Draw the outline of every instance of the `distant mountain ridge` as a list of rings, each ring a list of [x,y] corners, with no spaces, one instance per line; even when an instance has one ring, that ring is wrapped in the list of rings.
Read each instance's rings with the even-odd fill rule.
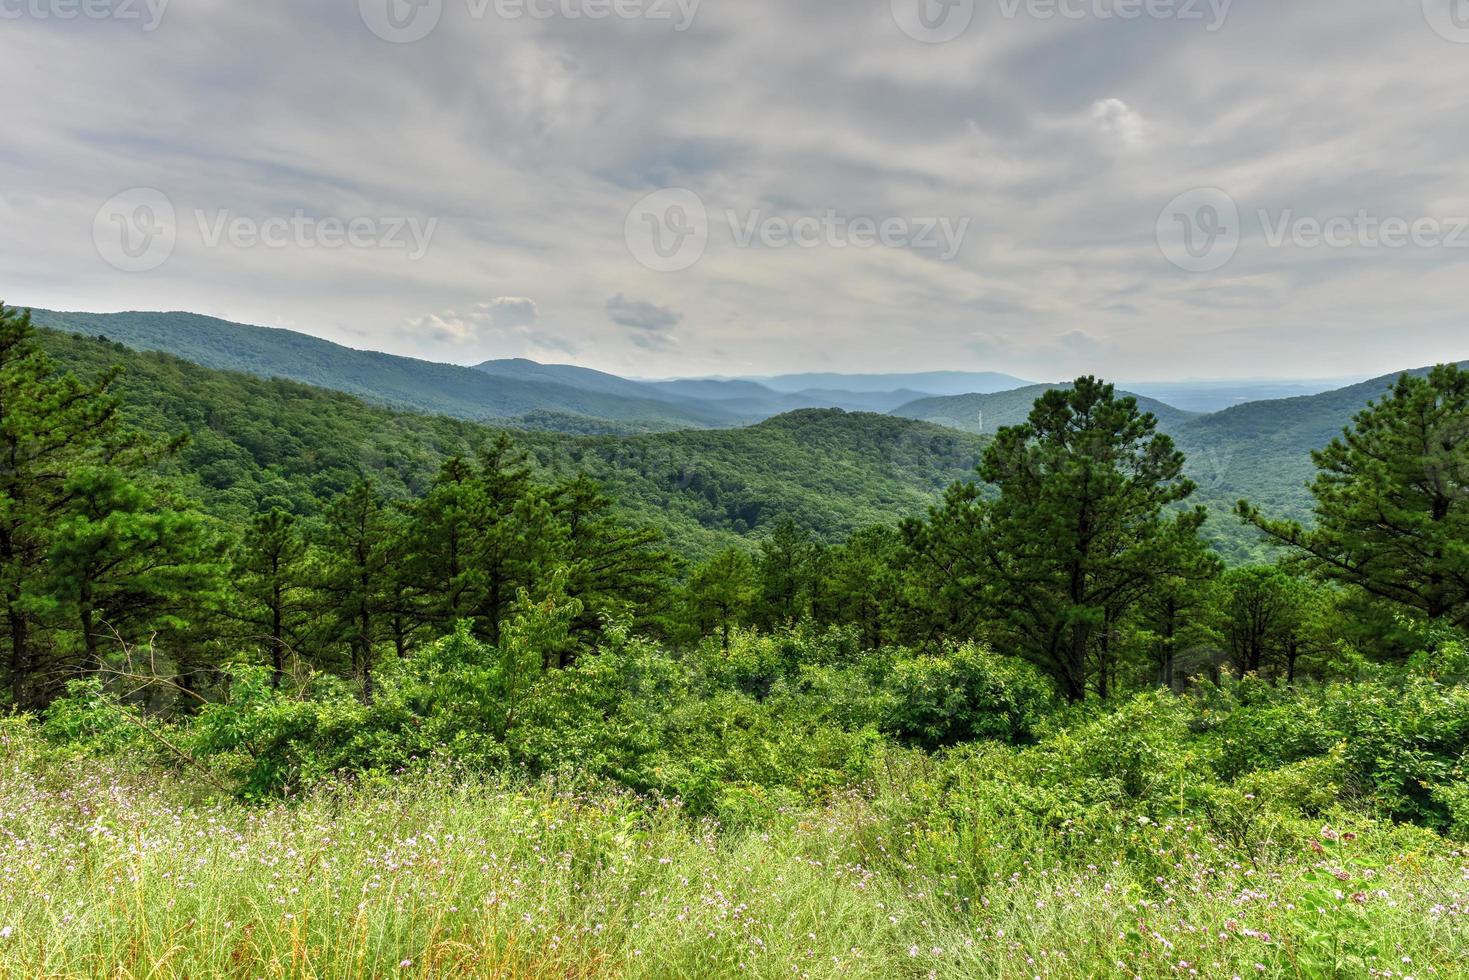
[[[1333,440],[1369,402],[1387,395],[1401,374],[1422,375],[1430,369],[1420,367],[1313,395],[1251,402],[1208,414],[1184,411],[1155,399],[1134,395],[1140,408],[1157,416],[1160,430],[1170,435],[1188,458],[1188,472],[1199,486],[1198,500],[1225,516],[1239,499],[1248,499],[1274,514],[1301,519],[1309,518],[1311,499],[1307,486],[1316,472],[1310,454]],[[922,399],[896,409],[892,414],[974,433],[993,435],[998,429],[1024,422],[1036,397],[1052,386],[1040,385],[1000,393]]]
[[[471,368],[351,349],[292,331],[242,325],[189,313],[60,313],[38,310],[36,323],[74,334],[101,335],[136,350],[160,351],[206,367],[302,382],[350,394],[381,405],[522,429],[613,438],[686,430],[738,428],[789,414],[830,408],[887,414],[973,434],[989,434],[1025,419],[1035,398],[1052,385],[1021,385],[993,391],[933,395],[913,385],[1011,384],[1019,380],[1007,375],[960,372],[867,375],[795,374],[762,379],[689,379],[660,382],[636,381],[581,367],[513,359],[489,361]],[[1307,518],[1311,501],[1305,486],[1314,472],[1309,453],[1332,440],[1370,400],[1389,392],[1398,372],[1308,396],[1250,402],[1207,414],[1186,411],[1143,393],[1137,399],[1189,457],[1189,471],[1200,487],[1198,499],[1225,515],[1236,500],[1247,498],[1276,514]],[[874,415],[848,423],[871,428]]]
[[[493,374],[471,368],[350,348],[294,331],[239,324],[197,314],[140,312],[101,314],[33,310],[36,324],[83,335],[103,336],[137,350],[165,352],[209,368],[246,372],[261,377],[293,380],[351,394],[388,407],[442,414],[474,421],[509,422],[529,413],[546,411],[629,422],[634,428],[717,427],[739,422],[717,411],[706,411],[646,396],[640,397],[561,382],[543,374],[532,379]]]
[[[497,359],[466,367],[351,348],[292,330],[246,325],[186,312],[71,313],[33,309],[37,324],[82,335],[103,336],[137,350],[168,353],[204,366],[296,381],[351,394],[393,408],[444,414],[467,420],[565,432],[634,434],[642,432],[741,427],[796,410],[827,408],[884,413],[917,398],[971,383],[985,389],[1022,382],[1000,374],[945,372],[909,375],[790,375],[773,379],[774,386],[751,380],[727,379],[634,380],[575,365],[545,364],[522,358]]]
[[[522,430],[512,437],[537,468],[552,477],[588,474],[609,492],[626,518],[661,530],[680,556],[697,559],[745,539],[757,539],[786,518],[834,543],[873,523],[890,523],[934,504],[950,483],[972,477],[984,439],[912,420],[826,409],[790,413],[750,427],[631,435]],[[344,491],[368,473],[390,499],[406,500],[424,493],[442,462],[452,454],[472,455],[496,437],[502,428],[446,416],[393,410],[351,395],[281,379],[208,368],[163,352],[137,352],[117,342],[42,328],[37,338],[59,367],[91,380],[116,365],[124,368],[115,388],[128,422],[158,437],[187,433],[190,437],[168,466],[184,478],[183,488],[213,513],[239,521],[277,506],[313,519],[324,499]]]
[[[1023,423],[1029,415],[1036,399],[1048,390],[1071,387],[1067,384],[1039,384],[996,393],[924,398],[899,407],[891,412],[894,416],[926,421],[969,432],[994,435],[999,429]],[[1153,413],[1165,428],[1180,424],[1197,416],[1154,399],[1133,394],[1141,409]]]
[[[777,391],[792,393],[815,390],[837,390],[864,393],[887,392],[906,389],[934,396],[969,394],[975,393],[988,394],[1027,386],[1034,383],[1010,375],[996,372],[930,371],[931,372],[874,374],[802,373],[740,379],[757,382]]]

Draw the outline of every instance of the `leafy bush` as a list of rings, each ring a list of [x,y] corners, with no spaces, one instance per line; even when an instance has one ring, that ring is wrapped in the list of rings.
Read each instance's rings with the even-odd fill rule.
[[[943,655],[898,659],[888,680],[893,700],[886,727],[905,742],[932,750],[982,738],[1014,743],[1030,740],[1037,721],[1049,710],[1052,700],[1048,684],[1024,663],[999,656],[971,643]]]

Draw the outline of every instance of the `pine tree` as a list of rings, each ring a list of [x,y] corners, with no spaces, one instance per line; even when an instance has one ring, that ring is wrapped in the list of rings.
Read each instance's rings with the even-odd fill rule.
[[[548,497],[555,530],[549,541],[548,564],[566,570],[565,594],[578,602],[579,612],[572,622],[570,636],[585,649],[596,644],[608,619],[628,619],[636,626],[647,628],[668,592],[673,560],[660,546],[661,535],[651,529],[629,527],[615,516],[613,502],[591,478],[581,475],[554,488]]]
[[[180,611],[188,549],[203,545],[198,521],[143,492],[130,476],[181,443],[151,446],[121,424],[118,401],[110,392],[118,371],[107,371],[90,384],[58,371],[37,345],[30,316],[0,304],[0,601],[4,607],[5,659],[12,703],[24,706],[40,704],[75,665],[45,662],[57,651],[44,647],[37,635],[53,625],[80,629],[82,646],[95,650],[102,618],[127,619],[141,628],[155,614]]]
[[[1172,575],[1195,575],[1203,552],[1196,535],[1205,515],[1201,508],[1168,516],[1164,510],[1188,499],[1195,486],[1183,476],[1184,459],[1167,436],[1157,434],[1155,417],[1139,412],[1134,398],[1116,398],[1114,387],[1084,376],[1069,389],[1055,389],[1042,394],[1025,424],[1001,430],[986,451],[978,472],[999,494],[991,501],[971,487],[958,487],[927,523],[909,531],[929,567],[958,587],[991,629],[1052,676],[1069,700],[1084,700],[1091,678],[1104,693],[1112,681],[1111,629],[1155,582]]]
[[[1313,454],[1319,474],[1311,488],[1315,501],[1315,523],[1309,531],[1298,523],[1269,519],[1247,502],[1239,503],[1240,514],[1273,538],[1299,550],[1320,577],[1354,587],[1392,607],[1429,620],[1443,620],[1461,628],[1469,627],[1469,373],[1452,366],[1439,366],[1426,377],[1401,376],[1390,395],[1357,415],[1352,426],[1324,449]]]
[[[395,530],[391,517],[371,483],[362,480],[329,506],[320,545],[323,558],[319,586],[327,640],[347,647],[352,674],[361,682],[364,702],[373,699],[373,675],[377,644],[387,635],[389,610],[395,583],[391,568],[391,545]]]
[[[821,545],[809,532],[798,527],[791,518],[780,521],[761,543],[757,564],[761,590],[759,620],[763,626],[772,627],[797,621],[810,613],[822,578],[822,567],[825,555]]]
[[[695,570],[686,589],[685,598],[689,618],[700,637],[717,630],[725,651],[729,650],[734,629],[747,623],[759,595],[759,589],[755,564],[746,552],[736,547],[724,550]]]
[[[472,635],[483,640],[493,636],[495,629],[490,600],[490,579],[495,558],[491,545],[504,514],[494,512],[484,479],[474,465],[457,456],[446,461],[425,496],[408,506],[402,561],[397,567],[404,607],[416,624],[426,625],[436,638],[453,634],[460,620],[470,620]]]
[[[57,515],[47,556],[46,605],[54,621],[75,625],[85,657],[85,670],[102,666],[104,645],[114,638],[130,646],[139,645],[158,632],[185,628],[194,615],[205,610],[222,583],[223,547],[205,519],[179,502],[170,500],[163,487],[144,487],[117,465],[76,466],[67,478],[67,502]]]
[[[310,587],[310,568],[306,541],[296,517],[278,508],[255,518],[236,551],[233,578],[235,599],[226,610],[226,615],[245,627],[249,638],[267,645],[272,669],[272,686],[279,687],[284,677],[287,655],[299,647],[311,604]]]

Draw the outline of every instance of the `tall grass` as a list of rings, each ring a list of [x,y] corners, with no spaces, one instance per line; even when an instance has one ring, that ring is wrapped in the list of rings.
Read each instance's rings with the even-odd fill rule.
[[[182,779],[128,764],[57,756],[19,726],[0,726],[0,976],[9,977],[862,977],[1324,976],[1445,977],[1463,975],[1469,951],[1463,915],[1469,896],[1469,861],[1425,833],[1367,828],[1358,839],[1290,849],[1267,861],[1242,858],[1195,827],[1143,824],[1118,830],[1153,855],[1147,863],[1098,843],[1089,854],[1046,852],[1030,837],[919,816],[901,767],[881,786],[742,829],[722,828],[618,791],[555,784],[468,781],[428,773],[346,787],[263,808],[210,800]]]

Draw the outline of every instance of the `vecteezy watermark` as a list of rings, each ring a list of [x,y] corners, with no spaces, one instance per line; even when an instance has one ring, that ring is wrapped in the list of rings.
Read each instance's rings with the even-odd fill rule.
[[[866,216],[849,217],[829,208],[821,214],[796,216],[766,215],[758,210],[742,213],[730,209],[724,213],[736,247],[747,248],[757,244],[767,249],[796,248],[868,249],[878,247],[934,252],[941,261],[952,261],[961,250],[971,222],[971,218],[929,217],[888,217],[880,219]]]
[[[155,31],[161,23],[170,0],[0,0],[0,20],[72,21],[77,20],[136,22],[145,33]]]
[[[599,21],[613,19],[668,23],[675,32],[683,33],[692,27],[702,0],[455,0],[463,4],[469,18],[476,21],[491,18],[508,21],[533,20]],[[427,37],[438,25],[444,13],[446,0],[359,0],[359,9],[364,23],[378,37],[393,43],[412,43]]]
[[[176,213],[170,198],[154,188],[133,188],[113,196],[96,212],[93,225],[93,240],[98,253],[107,263],[123,272],[146,272],[161,266],[172,255],[177,239]]]
[[[1234,0],[985,0],[994,4],[1000,17],[1009,20],[1028,19],[1042,21],[1169,20],[1188,23],[1202,23],[1207,32],[1216,32],[1224,25]],[[975,19],[977,0],[891,0],[893,18],[904,33],[918,41],[935,44],[951,41],[967,32]]]
[[[708,212],[701,198],[691,190],[679,188],[666,188],[652,193],[639,200],[628,212],[624,226],[624,238],[630,252],[640,264],[655,272],[677,272],[689,269],[701,259],[708,245],[710,233]]]
[[[1238,250],[1241,234],[1239,209],[1233,198],[1219,188],[1198,188],[1180,195],[1169,202],[1159,215],[1156,225],[1156,240],[1164,256],[1177,267],[1190,272],[1208,272],[1220,269],[1232,259]]]
[[[902,31],[915,40],[930,44],[940,44],[956,39],[969,29],[975,14],[976,0],[891,0],[891,7],[894,20]]]
[[[1338,249],[1469,248],[1469,216],[1448,218],[1428,217],[1375,216],[1363,208],[1353,215],[1341,215],[1324,218],[1297,215],[1291,208],[1273,214],[1262,209],[1258,214],[1265,242],[1272,248],[1291,246],[1307,249],[1321,248]]]
[[[1431,28],[1443,38],[1456,43],[1469,44],[1469,0],[1422,0],[1422,6],[1425,19]]]
[[[260,218],[238,215],[227,209],[216,210],[194,209],[192,213],[199,243],[205,248],[331,250],[348,248],[403,251],[408,261],[419,261],[428,253],[439,219],[404,216],[315,217],[299,209],[290,214]],[[146,272],[160,267],[171,257],[178,243],[181,228],[176,209],[168,196],[153,188],[133,188],[112,197],[98,211],[93,222],[93,241],[99,255],[109,264],[124,272]]]
[[[1269,248],[1356,250],[1439,249],[1469,249],[1469,216],[1441,217],[1382,216],[1363,208],[1350,215],[1315,216],[1298,214],[1293,208],[1274,211],[1260,209],[1254,213],[1262,241]],[[1221,268],[1234,258],[1242,240],[1242,218],[1234,198],[1218,188],[1201,188],[1184,193],[1170,202],[1159,216],[1156,230],[1159,247],[1169,261],[1188,272],[1210,272]]]
[[[677,272],[689,269],[703,257],[714,229],[727,228],[730,243],[736,248],[867,249],[878,247],[928,252],[945,262],[953,259],[959,254],[971,223],[971,218],[846,216],[834,209],[807,215],[768,214],[758,209],[744,211],[729,208],[718,215],[723,221],[712,221],[703,200],[690,189],[666,188],[643,197],[628,212],[624,226],[624,238],[631,255],[646,268],[659,272]]]

